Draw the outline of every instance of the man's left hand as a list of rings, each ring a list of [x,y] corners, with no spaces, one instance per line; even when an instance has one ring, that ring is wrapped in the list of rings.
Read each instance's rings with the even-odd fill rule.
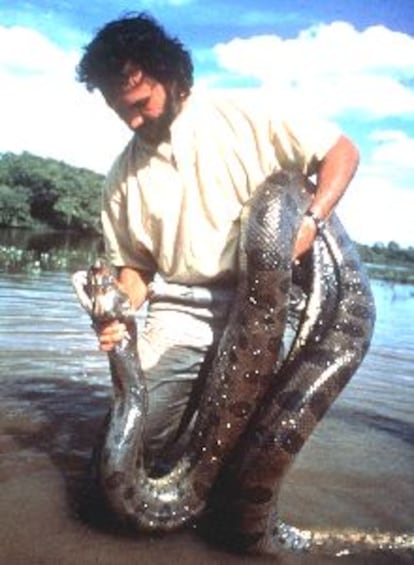
[[[301,256],[311,249],[314,241],[317,234],[317,228],[314,221],[310,217],[304,216],[302,222],[298,231],[297,237],[294,245],[293,256],[293,260],[296,261],[300,260]]]

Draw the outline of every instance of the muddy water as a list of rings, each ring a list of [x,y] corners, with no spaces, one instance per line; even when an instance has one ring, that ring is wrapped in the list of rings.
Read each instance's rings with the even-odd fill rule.
[[[194,564],[279,563],[283,565],[303,563],[332,563],[338,559],[285,556],[276,559],[245,557],[232,555],[206,541],[196,529],[158,537],[132,535],[116,526],[103,508],[90,478],[90,456],[110,400],[110,388],[105,355],[96,352],[96,342],[86,315],[80,310],[70,286],[68,274],[63,273],[0,275],[0,563],[13,565],[98,564],[106,565],[147,564]],[[400,532],[414,529],[414,413],[414,287],[375,283],[374,288],[378,309],[378,321],[372,347],[363,365],[301,453],[284,486],[280,507],[286,520],[305,527],[351,528]],[[391,556],[385,551],[362,559],[343,557],[341,563],[414,563],[414,555]]]

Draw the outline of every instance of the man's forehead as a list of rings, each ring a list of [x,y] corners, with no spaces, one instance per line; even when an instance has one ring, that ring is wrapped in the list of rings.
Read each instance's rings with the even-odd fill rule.
[[[124,66],[122,73],[121,86],[122,90],[129,90],[137,86],[143,82],[144,77],[144,73],[141,66],[131,62],[127,62]]]
[[[113,76],[102,86],[102,90],[106,96],[112,97],[129,92],[129,91],[143,83],[144,79],[144,73],[141,66],[135,63],[127,62],[124,66],[120,74]]]

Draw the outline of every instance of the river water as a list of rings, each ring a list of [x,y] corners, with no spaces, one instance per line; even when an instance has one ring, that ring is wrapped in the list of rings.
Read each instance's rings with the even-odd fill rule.
[[[207,542],[194,529],[165,536],[153,537],[132,535],[115,526],[100,505],[100,500],[92,485],[89,472],[90,455],[109,403],[110,389],[106,356],[98,351],[88,317],[79,307],[66,272],[0,275],[0,482],[0,562],[11,565],[98,564],[109,565],[191,563],[211,564],[262,563],[331,563],[331,558],[317,559],[306,557],[255,558],[231,555]],[[303,449],[285,482],[280,503],[282,513],[288,522],[302,526],[342,529],[362,529],[398,532],[413,531],[414,515],[414,287],[373,281],[378,314],[372,346],[362,366]],[[363,559],[344,557],[339,562],[362,563],[397,563],[397,559],[385,551]],[[400,555],[398,562],[413,563],[412,555]]]

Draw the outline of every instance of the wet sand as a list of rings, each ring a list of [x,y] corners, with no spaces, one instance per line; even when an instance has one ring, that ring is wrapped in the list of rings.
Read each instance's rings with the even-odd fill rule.
[[[173,534],[151,537],[128,532],[118,526],[103,508],[99,495],[94,488],[90,472],[90,456],[108,406],[108,389],[103,385],[35,378],[16,381],[7,380],[0,384],[2,407],[0,418],[0,509],[1,515],[0,538],[0,564],[11,565],[81,565],[180,564],[275,564],[286,565],[330,563],[377,564],[413,563],[414,555],[402,555],[398,558],[383,553],[360,557],[326,558],[289,555],[270,558],[235,555],[206,540],[197,529],[192,528]],[[377,496],[386,496],[387,484],[381,484],[381,476],[373,484],[371,475],[360,472],[357,484],[350,482],[347,468],[342,472],[337,460],[321,464],[323,442],[315,441],[292,471],[282,497],[282,505],[287,519],[304,526],[367,527],[374,525],[380,529],[394,527],[398,530],[409,527],[405,504],[412,492],[410,483],[397,497],[390,497],[390,504],[385,503],[382,515],[378,515]],[[331,419],[326,426],[335,426],[335,420]],[[394,522],[397,515],[401,515],[400,523]]]

